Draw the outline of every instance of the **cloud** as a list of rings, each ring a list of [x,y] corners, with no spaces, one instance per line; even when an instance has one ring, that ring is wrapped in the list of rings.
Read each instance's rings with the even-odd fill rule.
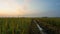
[[[20,5],[17,1],[16,3],[17,0],[0,0],[0,16],[3,15],[7,16],[5,15],[9,16],[10,14],[10,16],[15,15],[23,15],[27,12],[23,12],[25,11],[23,8],[23,4]]]
[[[31,1],[29,0],[24,0],[24,3],[19,4],[17,1],[18,0],[0,0],[0,16],[18,16],[25,15],[33,13],[33,12],[28,11],[28,9],[27,9],[29,5],[28,1],[29,2]]]

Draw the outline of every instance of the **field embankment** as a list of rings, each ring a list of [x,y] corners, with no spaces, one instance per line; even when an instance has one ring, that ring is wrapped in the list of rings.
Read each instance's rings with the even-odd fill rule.
[[[43,28],[46,33],[51,34],[60,34],[60,18],[37,18],[35,19],[34,19],[40,26],[41,27]],[[34,29],[37,30],[35,28],[36,26],[32,29]]]

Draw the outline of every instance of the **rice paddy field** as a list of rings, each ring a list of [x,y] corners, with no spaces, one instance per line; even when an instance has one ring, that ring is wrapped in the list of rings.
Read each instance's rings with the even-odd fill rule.
[[[30,18],[0,18],[0,34],[28,34],[28,29],[29,31],[28,27],[29,28],[31,20]]]
[[[42,28],[46,30],[47,29],[50,31],[49,34],[53,34],[50,32],[54,32],[54,34],[60,34],[59,31],[60,33],[60,18],[25,18],[21,17],[23,18],[0,18],[0,34],[37,34],[40,33],[38,28],[37,27],[34,23],[33,20],[37,21],[37,22]],[[33,33],[33,32],[34,32],[35,33]]]

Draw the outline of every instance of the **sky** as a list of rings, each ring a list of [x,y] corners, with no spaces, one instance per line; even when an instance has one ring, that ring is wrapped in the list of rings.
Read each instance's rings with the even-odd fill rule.
[[[25,17],[47,17],[45,16],[50,17],[60,17],[60,0],[0,0],[0,16],[6,16],[4,17],[9,16],[10,17],[11,16],[16,17],[14,16],[19,16],[22,17],[20,16]]]

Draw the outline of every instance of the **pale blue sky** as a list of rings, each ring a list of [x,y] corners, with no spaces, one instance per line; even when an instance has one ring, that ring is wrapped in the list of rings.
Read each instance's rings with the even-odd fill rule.
[[[30,16],[30,17],[34,17],[35,16],[35,17],[43,17],[44,16],[54,17],[55,16],[55,17],[60,17],[60,0],[0,0],[0,7],[2,7],[0,8],[0,16],[1,14],[5,15],[6,13],[10,15],[11,14],[12,15],[13,14],[13,15],[16,15],[16,16],[22,14],[22,16]],[[28,11],[23,11],[23,12],[21,10],[24,10],[24,6],[25,6],[26,10],[28,10]],[[6,11],[4,10],[4,11],[2,11],[4,8],[6,8]],[[7,11],[10,10],[11,12]],[[1,8],[3,9],[1,10]],[[15,14],[13,14],[14,12]],[[12,5],[10,6],[10,5]],[[18,10],[16,11],[16,10]],[[19,11],[17,12],[17,11]],[[7,3],[8,3],[8,4]],[[26,6],[25,5],[26,5]],[[6,7],[7,7],[7,8]],[[1,11],[2,11],[2,12]],[[13,11],[13,12],[12,12]],[[20,13],[19,13],[20,12]],[[4,14],[3,13],[4,13]]]
[[[33,16],[40,17],[44,16],[53,17],[60,17],[60,0],[32,0],[29,2],[29,6],[30,4],[29,10],[33,10],[35,13],[27,15],[25,16]]]
[[[30,3],[30,7],[31,5],[30,9],[35,10],[33,9],[37,10],[39,11],[34,11],[37,13],[33,16],[46,16],[55,17],[53,16],[58,17],[60,17],[60,0],[32,0]],[[42,14],[41,12],[42,10]]]

